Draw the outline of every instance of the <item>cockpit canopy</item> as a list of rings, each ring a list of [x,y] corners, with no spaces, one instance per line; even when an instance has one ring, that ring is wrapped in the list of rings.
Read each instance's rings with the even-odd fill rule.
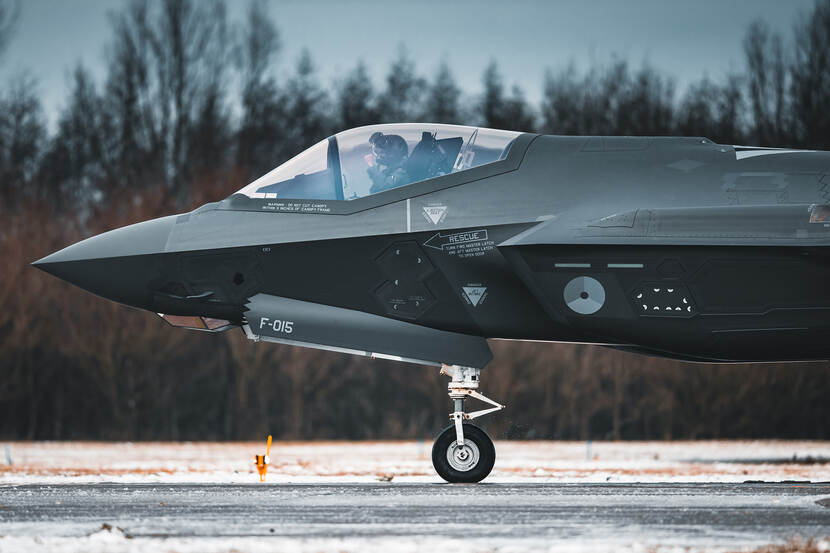
[[[519,132],[451,125],[406,123],[368,126],[344,131],[318,143],[236,192],[251,198],[276,199],[352,200],[422,181],[505,159]]]

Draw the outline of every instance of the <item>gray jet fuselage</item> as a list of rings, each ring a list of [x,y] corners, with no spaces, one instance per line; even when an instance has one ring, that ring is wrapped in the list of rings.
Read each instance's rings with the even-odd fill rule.
[[[239,194],[184,214],[148,221],[92,237],[36,262],[40,268],[101,296],[139,308],[176,317],[204,317],[228,322],[221,329],[242,326],[251,338],[426,362],[483,366],[491,359],[484,338],[593,343],[674,358],[729,362],[830,359],[830,197],[830,153],[725,146],[703,138],[649,137],[583,137],[519,134],[502,160],[354,199],[274,198],[255,199]]]

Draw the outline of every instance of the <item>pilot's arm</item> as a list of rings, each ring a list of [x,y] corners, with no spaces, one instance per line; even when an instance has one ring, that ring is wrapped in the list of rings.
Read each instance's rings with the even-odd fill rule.
[[[372,166],[367,169],[367,172],[372,181],[372,185],[369,190],[372,194],[399,187],[408,183],[407,172],[401,167],[394,169],[387,167]]]

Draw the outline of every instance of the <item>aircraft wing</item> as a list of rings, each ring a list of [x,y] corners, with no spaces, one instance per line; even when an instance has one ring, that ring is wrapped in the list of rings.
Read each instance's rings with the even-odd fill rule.
[[[830,245],[830,205],[816,204],[781,204],[679,208],[647,208],[631,210],[593,219],[579,220],[573,216],[553,217],[499,244],[500,249],[516,246],[548,244],[691,245],[714,245],[749,246],[768,245],[781,246]]]

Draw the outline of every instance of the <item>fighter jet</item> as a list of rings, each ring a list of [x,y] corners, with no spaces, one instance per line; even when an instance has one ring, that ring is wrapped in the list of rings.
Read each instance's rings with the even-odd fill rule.
[[[469,421],[504,407],[479,392],[482,370],[492,358],[487,339],[586,343],[689,361],[734,362],[825,360],[830,354],[830,152],[721,145],[702,137],[551,136],[452,125],[410,123],[352,128],[325,139],[225,199],[185,213],[142,222],[86,239],[35,262],[35,266],[104,298],[160,314],[170,325],[215,332],[239,328],[252,339],[436,366],[450,378],[451,423],[435,440],[431,457],[437,473],[448,482],[478,482],[489,474],[496,458],[492,440]],[[471,413],[464,408],[466,399],[482,400],[488,407]]]

